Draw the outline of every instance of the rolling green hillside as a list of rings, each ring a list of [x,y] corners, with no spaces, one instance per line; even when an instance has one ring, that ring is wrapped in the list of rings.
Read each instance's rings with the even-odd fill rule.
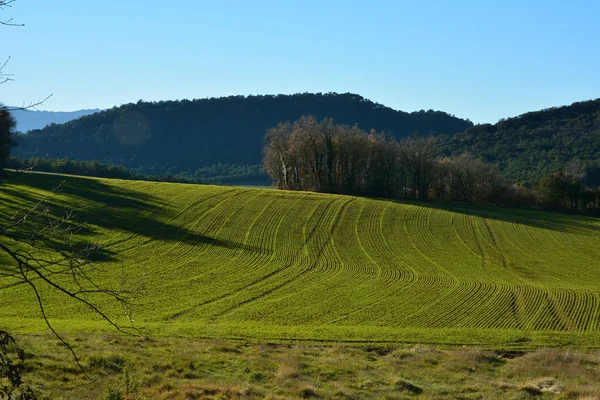
[[[76,218],[89,224],[92,234],[110,252],[107,261],[98,262],[96,267],[113,272],[115,282],[123,272],[132,277],[144,276],[145,293],[135,310],[135,324],[150,334],[167,336],[248,338],[274,340],[418,342],[515,346],[562,345],[600,346],[600,220],[571,215],[486,207],[399,203],[346,196],[257,189],[81,178],[16,173],[0,189],[0,210],[5,214],[31,203],[65,179],[61,192],[50,199],[60,208],[76,210]],[[9,278],[0,278],[0,325],[24,332],[44,330],[32,293],[23,285],[12,286]],[[44,290],[49,313],[58,328],[67,331],[103,331],[111,328],[85,310],[65,302],[59,295]]]

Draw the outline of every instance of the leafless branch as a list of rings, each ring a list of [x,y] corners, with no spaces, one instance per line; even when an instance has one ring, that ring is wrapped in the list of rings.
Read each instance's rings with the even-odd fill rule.
[[[31,109],[37,110],[36,106],[37,107],[43,104],[44,103],[54,95],[52,93],[42,100],[35,101],[28,104],[23,104],[22,106],[18,107],[5,107],[7,111],[12,112],[12,111],[29,110],[33,110]]]
[[[14,75],[12,74],[8,74],[2,73],[3,70],[10,60],[10,55],[0,66],[0,84],[2,84],[13,80],[11,77]]]
[[[52,97],[52,93],[42,100],[34,101],[27,104],[23,103],[23,105],[19,107],[5,107],[9,111],[28,110],[32,109],[36,109],[36,107],[41,105],[51,97]],[[3,73],[3,70],[11,59],[10,55],[0,66],[0,85],[15,80],[11,77],[15,76],[13,74],[9,74]],[[13,26],[21,27],[25,24],[18,24],[12,23],[13,18],[3,21],[0,20],[0,25],[9,26]],[[0,11],[6,7],[11,7],[11,4],[16,0],[0,0]]]
[[[9,19],[4,21],[0,21],[0,25],[13,26],[24,26],[24,24],[18,24],[11,22],[14,20],[11,18]],[[13,1],[15,0],[0,0],[0,9],[2,9],[6,7],[11,7],[11,3],[15,2]]]
[[[133,304],[135,296],[141,291],[141,280],[132,283],[124,276],[120,286],[114,288],[102,287],[98,285],[92,274],[103,272],[89,261],[93,254],[102,250],[98,244],[81,240],[81,234],[84,226],[73,223],[74,214],[70,211],[57,216],[53,213],[49,203],[49,198],[61,189],[62,183],[26,211],[14,214],[0,225],[0,251],[8,255],[13,262],[13,266],[3,266],[0,275],[13,278],[17,282],[29,285],[36,297],[42,317],[50,330],[69,350],[73,355],[75,360],[84,373],[81,363],[72,348],[54,328],[46,312],[43,299],[39,291],[40,285],[45,285],[66,296],[75,302],[85,306],[120,332],[130,335],[141,336],[140,331],[134,326],[130,310]],[[130,326],[123,326],[97,305],[100,298],[106,298],[121,306],[126,317]]]

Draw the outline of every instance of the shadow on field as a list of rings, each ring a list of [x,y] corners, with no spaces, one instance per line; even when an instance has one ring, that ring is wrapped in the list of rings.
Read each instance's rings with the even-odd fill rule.
[[[557,212],[494,206],[473,204],[457,203],[444,203],[395,201],[395,202],[465,214],[487,219],[523,224],[529,226],[561,232],[577,233],[587,235],[596,235],[600,234],[600,218],[596,217]]]
[[[73,211],[73,220],[79,224],[91,224],[108,229],[118,229],[155,240],[178,242],[193,245],[208,244],[233,249],[241,249],[258,252],[262,249],[233,242],[205,236],[180,226],[174,225],[167,222],[175,213],[168,208],[166,203],[148,193],[135,191],[107,184],[99,180],[46,174],[24,173],[11,173],[8,181],[31,187],[35,189],[50,190],[61,185],[58,193],[71,197],[74,201],[83,200],[84,206],[63,201],[56,197],[50,197],[47,202],[62,210],[55,210],[56,213]],[[30,204],[35,204],[39,199],[26,193],[4,186],[0,186],[0,191],[20,199]],[[88,225],[82,233],[89,234],[94,233]]]

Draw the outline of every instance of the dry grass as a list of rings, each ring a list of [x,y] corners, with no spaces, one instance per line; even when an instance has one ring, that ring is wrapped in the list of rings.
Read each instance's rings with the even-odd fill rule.
[[[211,340],[161,339],[151,341],[106,335],[102,336],[80,336],[70,338],[93,380],[87,380],[64,349],[50,336],[30,336],[21,339],[28,352],[28,380],[45,399],[107,399],[111,391],[130,399],[272,399],[329,398],[352,399],[403,399],[407,398],[444,399],[597,399],[600,392],[600,353],[560,349],[541,349],[526,353],[493,351],[474,348],[439,348],[427,346],[389,347],[359,347],[271,344]]]

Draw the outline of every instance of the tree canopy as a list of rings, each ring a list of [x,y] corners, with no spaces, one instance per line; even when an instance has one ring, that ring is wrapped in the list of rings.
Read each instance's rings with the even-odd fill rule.
[[[16,124],[14,119],[10,113],[5,107],[0,104],[0,174],[6,166],[10,152],[12,147],[15,143],[13,135]]]
[[[453,136],[445,135],[438,137],[442,153],[448,155],[460,154],[467,151],[498,167],[508,179],[533,185],[548,173],[560,171],[576,160],[582,163],[586,170],[586,186],[600,186],[600,98],[561,107],[526,113],[518,117],[502,120],[495,124],[483,124],[468,128],[464,131]]]

